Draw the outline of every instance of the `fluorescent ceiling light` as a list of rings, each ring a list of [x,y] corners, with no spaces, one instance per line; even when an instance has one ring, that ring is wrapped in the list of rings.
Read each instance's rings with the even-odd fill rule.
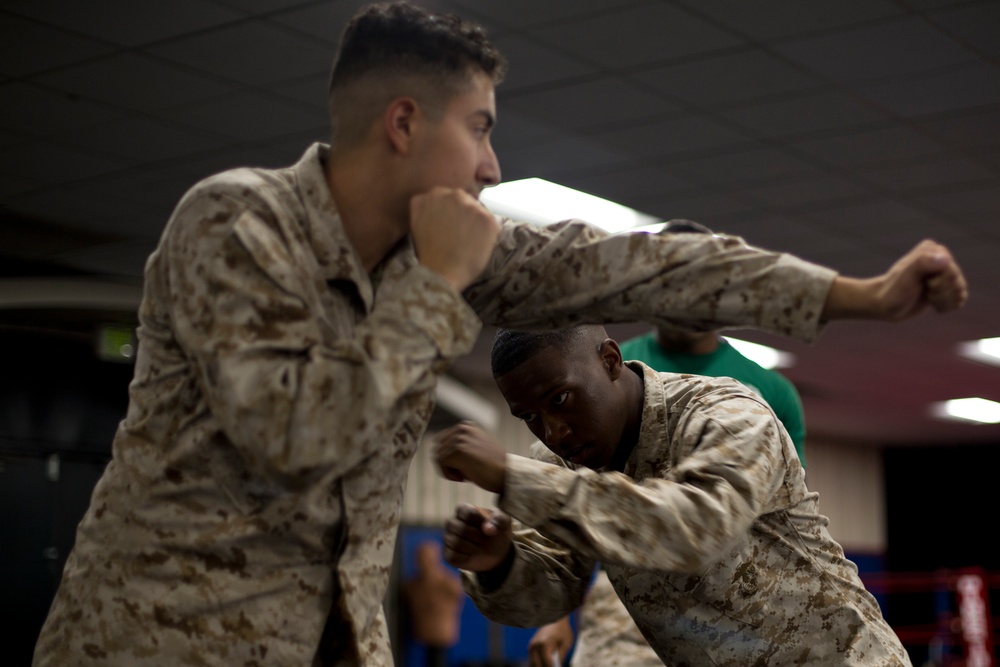
[[[568,219],[581,219],[612,233],[658,222],[657,218],[605,199],[538,178],[529,178],[505,183],[483,190],[479,199],[495,214],[541,225],[546,225]]]
[[[968,358],[985,363],[996,365],[1000,365],[1000,338],[988,338],[959,344],[958,349],[959,354]]]
[[[786,368],[794,365],[795,359],[793,354],[781,351],[771,347],[726,336],[725,339],[740,353],[766,369]]]
[[[949,400],[935,404],[932,408],[932,414],[938,418],[960,421],[991,424],[1000,423],[1000,403],[981,398],[965,398]]]

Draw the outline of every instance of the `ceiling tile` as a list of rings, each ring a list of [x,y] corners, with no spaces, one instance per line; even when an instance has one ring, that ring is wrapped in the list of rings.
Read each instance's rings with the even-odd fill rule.
[[[644,124],[631,127],[603,132],[593,135],[594,139],[616,150],[643,158],[693,157],[707,149],[716,149],[726,146],[738,146],[750,144],[753,140],[747,136],[707,118],[694,116],[689,116],[651,124]]]
[[[971,186],[967,189],[944,194],[914,195],[914,199],[922,204],[947,216],[963,216],[971,214],[978,214],[976,219],[992,218],[994,226],[1000,217],[1000,179],[996,178]]]
[[[0,34],[4,35],[0,43],[0,65],[7,76],[23,76],[33,74],[107,54],[112,51],[112,47],[94,39],[55,28],[0,11]]]
[[[56,92],[34,85],[15,81],[0,86],[0,96],[5,102],[0,108],[0,127],[35,136],[46,136],[108,122],[116,122],[127,118],[127,114],[81,99],[75,94]]]
[[[862,172],[857,177],[891,192],[932,191],[941,187],[967,182],[978,182],[997,178],[999,174],[995,171],[966,158],[949,157],[945,159],[912,163],[899,167]]]
[[[778,184],[747,187],[747,193],[775,207],[786,209],[808,209],[813,206],[827,202],[838,201],[864,196],[867,190],[856,183],[839,177],[824,176],[819,178],[799,179]]]
[[[534,146],[555,140],[569,134],[563,128],[517,112],[513,110],[507,111],[506,106],[501,104],[498,109],[498,115],[497,124],[492,133],[492,142],[494,149],[503,165],[506,152],[515,149]]]
[[[214,174],[234,168],[247,167],[281,168],[294,164],[310,144],[310,141],[298,141],[292,151],[283,152],[267,146],[227,146],[208,152],[197,155],[185,156],[173,161],[168,165],[170,169],[190,176],[190,184]]]
[[[514,147],[507,150],[500,156],[504,180],[513,180],[531,177],[539,177],[560,182],[568,175],[587,173],[595,169],[630,162],[628,155],[586,138],[560,136],[542,144]]]
[[[126,168],[130,165],[133,161],[117,159],[45,140],[35,139],[22,143],[9,146],[4,149],[4,160],[0,161],[0,172],[17,177],[32,179],[47,184],[56,184],[76,181]]]
[[[995,66],[980,61],[967,66],[953,68],[949,70],[912,78],[905,81],[863,85],[857,88],[859,93],[874,103],[903,116],[911,116],[960,109],[1000,104],[1000,74]]]
[[[975,109],[960,115],[954,115],[944,118],[927,118],[918,120],[919,125],[928,131],[957,146],[964,147],[1000,146],[1000,108],[991,106],[981,109]]]
[[[969,48],[994,59],[1000,58],[1000,40],[997,35],[1000,30],[1000,3],[994,1],[969,4],[955,8],[932,13],[932,20]]]
[[[519,89],[547,84],[566,79],[576,79],[586,76],[593,76],[596,71],[594,67],[575,58],[546,47],[532,39],[517,35],[497,37],[495,44],[508,60],[508,68],[506,79],[497,90],[498,100],[502,101],[506,95],[513,94]]]
[[[341,1],[313,4],[279,12],[268,17],[268,22],[283,25],[326,42],[329,46],[329,53],[328,60],[332,60],[333,53],[342,32],[351,18],[357,10],[361,2],[348,2]]]
[[[329,115],[321,110],[310,111],[295,103],[278,100],[254,93],[237,93],[175,108],[162,115],[172,121],[243,141],[258,141],[312,128],[329,128]]]
[[[332,48],[321,46],[312,38],[293,34],[286,29],[260,21],[254,21],[220,29],[149,48],[149,52],[215,76],[251,85],[265,85],[329,71],[333,54]]]
[[[532,33],[540,39],[580,58],[612,70],[671,59],[741,45],[741,40],[679,8],[664,4],[655,3],[626,8],[596,18],[561,22]]]
[[[640,198],[647,198],[651,195],[662,196],[668,193],[691,191],[695,185],[678,177],[664,169],[643,167],[618,170],[605,170],[598,174],[570,178],[562,184],[627,205],[633,206],[632,202]]]
[[[738,183],[748,181],[760,181],[782,176],[794,175],[801,176],[816,173],[818,168],[779,149],[768,147],[758,147],[705,158],[672,163],[670,169],[676,173],[710,183]]]
[[[99,101],[127,109],[146,111],[185,104],[234,90],[233,87],[143,55],[127,53],[117,55],[33,77],[31,81],[86,99]]]
[[[141,164],[166,160],[193,153],[203,152],[220,146],[225,142],[221,137],[198,131],[194,131],[155,120],[135,117],[112,123],[67,133],[59,137],[61,141],[82,148]]]
[[[197,179],[170,169],[159,167],[137,168],[88,180],[86,187],[90,192],[111,197],[141,205],[150,211],[159,210],[165,222],[173,209],[187,190],[194,185]]]
[[[103,194],[96,194],[87,187],[75,186],[71,187],[51,187],[31,193],[17,195],[7,198],[7,203],[12,209],[30,211],[33,217],[37,217],[51,222],[85,226],[89,229],[108,231],[104,221],[134,212],[137,204]]]
[[[716,231],[725,232],[727,222],[732,219],[745,217],[754,207],[754,203],[741,195],[722,192],[709,188],[697,189],[674,193],[652,193],[648,195],[637,196],[634,200],[640,209],[663,219],[683,218],[699,222]]]
[[[934,69],[972,60],[973,55],[953,40],[918,18],[908,17],[899,20],[816,36],[775,46],[776,51],[812,70],[837,81],[858,81]]]
[[[896,159],[903,159],[926,155],[938,154],[946,150],[944,145],[904,126],[894,126],[875,130],[868,130],[819,139],[796,142],[792,145],[795,150],[805,152],[822,162],[843,167],[853,167]]]
[[[766,137],[775,137],[848,127],[885,120],[881,114],[837,93],[823,93],[754,105],[722,112],[721,115]]]
[[[296,80],[270,86],[268,92],[314,107],[321,109],[324,114],[328,114],[328,103],[329,75],[325,73],[321,75],[315,75]]]
[[[267,14],[295,8],[304,5],[314,4],[314,0],[217,0],[221,4],[254,14]]]
[[[131,47],[201,30],[240,19],[243,15],[216,3],[199,0],[172,0],[168,2],[136,2],[132,0],[102,0],[98,5],[88,2],[66,2],[62,0],[16,0],[7,4],[8,9],[50,24],[117,44]]]
[[[888,0],[840,0],[833,2],[826,0],[758,0],[752,3],[741,0],[714,0],[708,3],[701,0],[680,0],[694,11],[703,13],[735,31],[759,40],[764,40],[818,32],[903,14],[905,10]]]
[[[468,9],[478,15],[509,27],[522,28],[545,23],[562,22],[589,15],[607,13],[621,7],[621,0],[546,0],[542,2],[535,0],[504,0],[500,2],[484,2],[480,0],[456,0],[456,4]],[[458,11],[465,18],[465,13]]]
[[[607,78],[575,85],[563,86],[537,93],[517,96],[503,102],[505,111],[511,109],[527,116],[534,116],[546,122],[573,129],[627,122],[631,120],[665,114],[674,110],[672,105],[617,78]]]
[[[884,229],[903,228],[915,222],[922,223],[933,220],[933,215],[922,209],[887,197],[875,196],[866,202],[813,210],[808,213],[810,218],[823,222],[827,230],[835,230],[840,233],[863,234],[869,230],[880,226]]]
[[[762,51],[753,50],[647,70],[633,74],[630,78],[654,89],[700,107],[763,98],[779,94],[808,90],[824,84],[810,75],[802,73]]]

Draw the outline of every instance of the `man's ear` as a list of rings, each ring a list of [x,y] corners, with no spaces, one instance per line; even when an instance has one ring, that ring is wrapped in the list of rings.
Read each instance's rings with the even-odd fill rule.
[[[607,337],[599,346],[599,354],[612,382],[621,376],[624,366],[620,349],[616,341]]]
[[[411,150],[420,118],[420,107],[414,98],[405,96],[394,99],[386,108],[383,115],[383,122],[386,135],[389,143],[396,152],[405,155]]]

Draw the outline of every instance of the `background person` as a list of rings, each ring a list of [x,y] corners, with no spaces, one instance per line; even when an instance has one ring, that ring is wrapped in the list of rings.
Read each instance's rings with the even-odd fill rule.
[[[409,614],[410,625],[414,640],[427,648],[427,667],[444,667],[447,663],[447,650],[459,641],[460,615],[465,597],[459,577],[443,565],[440,547],[436,541],[425,541],[418,545],[415,556],[416,571],[414,576],[403,583],[402,590]]]

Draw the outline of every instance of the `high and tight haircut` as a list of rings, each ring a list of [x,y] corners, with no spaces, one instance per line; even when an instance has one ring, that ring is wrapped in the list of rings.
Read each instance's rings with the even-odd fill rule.
[[[491,354],[491,364],[493,377],[498,378],[513,370],[543,350],[552,347],[567,349],[577,344],[590,333],[591,327],[584,325],[551,330],[539,330],[533,331],[498,329],[494,338]]]
[[[706,226],[696,222],[684,219],[675,219],[667,222],[663,228],[659,233],[694,233],[711,235],[715,233]]]
[[[483,27],[450,14],[436,14],[407,2],[387,2],[363,6],[352,18],[342,33],[330,78],[330,101],[335,141],[340,128],[336,126],[343,120],[345,135],[358,134],[360,127],[351,127],[352,121],[340,118],[348,114],[368,116],[399,95],[419,95],[420,91],[427,92],[420,101],[432,113],[440,114],[446,101],[469,84],[472,74],[482,72],[497,86],[506,74],[506,60],[490,42]],[[378,99],[367,100],[369,109],[355,109],[358,100],[346,94],[342,100],[339,94],[361,81],[380,76],[388,87]],[[347,143],[358,137],[344,136]],[[364,119],[358,119],[353,125],[358,125]]]

